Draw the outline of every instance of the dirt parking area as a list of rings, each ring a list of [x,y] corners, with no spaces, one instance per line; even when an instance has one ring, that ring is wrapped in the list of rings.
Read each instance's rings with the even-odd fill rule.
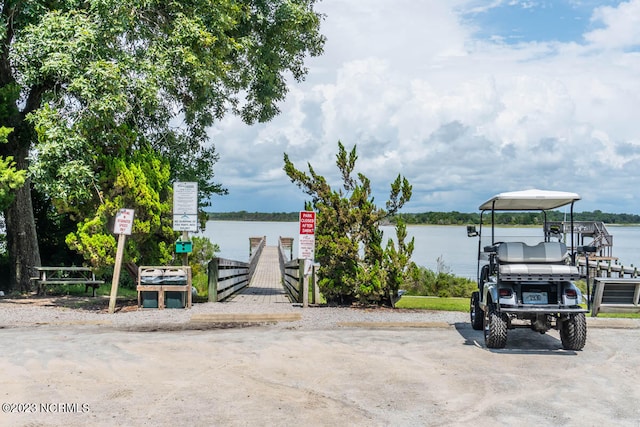
[[[590,327],[586,348],[580,352],[563,351],[556,332],[540,335],[527,330],[510,331],[507,349],[491,350],[484,347],[482,333],[471,329],[468,323],[457,323],[447,327],[396,328],[350,327],[310,330],[265,326],[222,329],[140,332],[133,329],[85,325],[15,327],[0,329],[0,374],[2,378],[0,425],[25,426],[135,426],[302,426],[414,426],[487,425],[640,426],[640,330]]]

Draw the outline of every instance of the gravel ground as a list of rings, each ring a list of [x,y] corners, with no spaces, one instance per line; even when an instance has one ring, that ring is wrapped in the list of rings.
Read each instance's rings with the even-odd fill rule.
[[[285,304],[198,303],[192,309],[140,310],[131,302],[121,303],[116,314],[107,313],[108,300],[60,297],[13,299],[0,298],[0,371],[2,379],[0,425],[23,426],[235,426],[412,426],[487,425],[640,426],[640,360],[639,319],[589,319],[589,338],[582,352],[563,351],[557,330],[543,335],[527,330],[510,331],[507,347],[498,351],[485,348],[482,331],[471,330],[467,313],[353,308],[302,307]],[[241,323],[200,325],[191,320],[218,314],[290,315],[301,320],[248,327]]]
[[[98,299],[75,297],[32,298],[14,299],[0,297],[0,327],[24,327],[48,325],[54,326],[67,324],[112,326],[121,329],[160,327],[170,328],[190,324],[192,317],[211,314],[299,314],[301,320],[280,322],[272,326],[290,329],[331,329],[346,323],[371,322],[444,323],[451,325],[468,320],[468,314],[457,312],[423,311],[377,308],[319,307],[302,308],[299,304],[243,304],[231,302],[213,303],[195,303],[191,309],[139,309],[130,302],[118,304],[114,314],[107,313],[108,297],[103,297]]]
[[[108,313],[108,297],[99,297],[95,298],[62,296],[46,298],[38,297],[16,299],[7,297],[0,297],[0,328],[77,325],[109,327],[128,330],[201,329],[203,325],[193,326],[192,318],[200,318],[216,314],[234,314],[243,315],[269,314],[300,315],[299,320],[275,322],[269,322],[271,327],[277,328],[311,330],[340,328],[346,324],[367,323],[383,323],[422,327],[465,324],[469,322],[469,313],[420,310],[377,308],[328,307],[321,306],[303,308],[298,304],[251,304],[231,302],[213,303],[194,303],[192,309],[139,309],[134,301],[119,301],[113,314]],[[640,319],[588,318],[589,328],[640,329]]]

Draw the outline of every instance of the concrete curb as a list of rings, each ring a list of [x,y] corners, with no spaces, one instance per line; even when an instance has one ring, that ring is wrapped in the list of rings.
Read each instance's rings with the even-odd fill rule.
[[[588,328],[599,329],[640,329],[640,321],[638,321],[631,319],[605,318],[599,318],[587,317],[587,324]]]
[[[205,313],[192,315],[190,322],[193,323],[253,323],[276,322],[289,322],[301,320],[302,317],[300,313]]]
[[[423,328],[427,329],[432,328],[449,328],[453,326],[445,322],[373,322],[338,322],[337,325],[341,327],[360,328],[382,329],[387,328]]]

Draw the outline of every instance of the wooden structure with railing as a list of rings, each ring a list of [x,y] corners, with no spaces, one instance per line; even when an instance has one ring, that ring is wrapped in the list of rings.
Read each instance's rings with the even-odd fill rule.
[[[316,304],[320,301],[320,297],[318,288],[316,271],[317,265],[313,263],[308,263],[306,272],[305,270],[305,260],[301,259],[292,259],[293,255],[292,247],[293,239],[280,237],[278,247],[281,273],[284,288],[292,301],[306,305],[307,303]],[[305,293],[305,286],[307,286],[308,293]],[[289,257],[287,257],[287,251],[289,251]]]
[[[238,261],[215,257],[208,264],[208,302],[214,302],[223,301],[249,285],[259,259],[263,249],[266,244],[266,237],[252,237],[250,240],[250,255],[249,262]]]

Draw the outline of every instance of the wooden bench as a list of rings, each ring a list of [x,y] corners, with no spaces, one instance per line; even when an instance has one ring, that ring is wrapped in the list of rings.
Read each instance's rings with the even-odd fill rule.
[[[38,295],[46,295],[46,286],[51,285],[60,285],[85,284],[85,292],[88,292],[88,288],[92,287],[92,296],[95,296],[95,291],[100,285],[104,284],[104,280],[96,280],[95,275],[92,269],[88,267],[49,267],[37,266],[32,268],[35,272],[34,276],[29,279],[37,286]]]

